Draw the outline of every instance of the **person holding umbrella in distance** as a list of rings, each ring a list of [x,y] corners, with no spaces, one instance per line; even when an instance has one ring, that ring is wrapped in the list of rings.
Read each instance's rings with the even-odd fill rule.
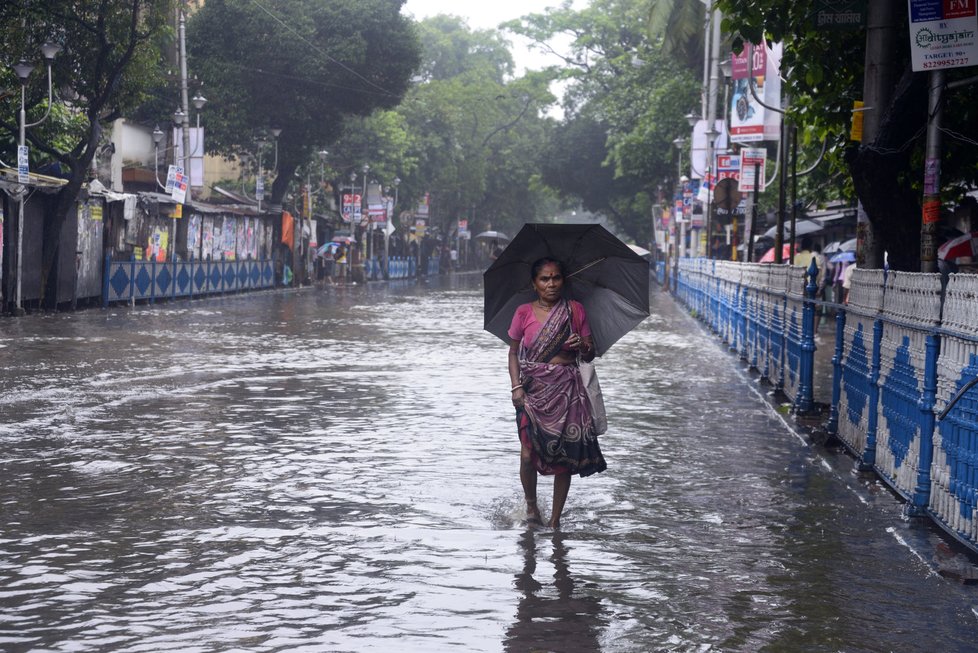
[[[606,470],[606,463],[598,445],[589,401],[577,364],[578,355],[587,362],[593,360],[595,351],[584,308],[578,301],[564,299],[562,295],[565,273],[559,261],[545,256],[533,264],[531,274],[537,299],[517,308],[510,327],[509,372],[512,385],[512,402],[516,410],[521,449],[520,476],[526,499],[528,522],[543,523],[536,496],[537,474],[554,475],[553,507],[548,526],[558,528],[573,472],[585,476]]]

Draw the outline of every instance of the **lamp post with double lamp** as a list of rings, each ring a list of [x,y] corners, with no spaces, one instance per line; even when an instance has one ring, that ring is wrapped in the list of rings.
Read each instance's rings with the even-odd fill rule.
[[[52,43],[44,43],[40,49],[46,65],[48,81],[48,100],[44,115],[37,121],[30,123],[26,122],[26,88],[34,66],[22,59],[12,67],[21,85],[21,104],[19,114],[19,134],[17,160],[18,164],[18,183],[24,187],[19,194],[18,205],[17,242],[16,265],[17,265],[14,314],[20,315],[24,313],[22,297],[23,251],[23,232],[25,217],[26,186],[29,182],[29,150],[26,144],[26,129],[42,124],[49,117],[53,96],[53,89],[51,68],[55,57],[62,49],[59,45]]]

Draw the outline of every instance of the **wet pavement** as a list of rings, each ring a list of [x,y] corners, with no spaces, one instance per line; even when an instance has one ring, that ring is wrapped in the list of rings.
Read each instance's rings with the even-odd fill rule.
[[[978,629],[978,588],[939,574],[950,567],[971,571],[975,566],[925,522],[904,520],[899,502],[876,480],[856,474],[847,455],[811,446],[773,406],[764,387],[708,332],[668,297],[655,293],[652,316],[597,363],[611,423],[602,443],[610,470],[573,482],[561,532],[525,529],[504,344],[482,330],[480,278],[474,275],[432,281],[254,294],[208,300],[0,320],[0,651],[971,651]]]

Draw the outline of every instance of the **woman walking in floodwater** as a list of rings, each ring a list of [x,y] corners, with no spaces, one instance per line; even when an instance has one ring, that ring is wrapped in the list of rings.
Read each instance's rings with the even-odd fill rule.
[[[562,297],[565,274],[561,262],[545,257],[535,262],[530,272],[537,299],[516,309],[508,334],[511,340],[508,359],[513,401],[516,411],[521,450],[520,476],[526,498],[528,523],[543,524],[537,501],[537,473],[555,476],[550,527],[557,528],[570,486],[571,475],[578,472],[582,477],[606,470],[606,463],[600,451],[593,423],[591,407],[577,364],[578,355],[584,361],[593,361],[595,351],[585,311],[580,303]]]

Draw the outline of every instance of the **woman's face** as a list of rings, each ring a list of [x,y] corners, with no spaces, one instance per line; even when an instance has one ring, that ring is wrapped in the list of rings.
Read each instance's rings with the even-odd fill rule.
[[[558,265],[554,263],[548,263],[543,266],[534,279],[534,288],[541,300],[550,303],[556,302],[560,297],[564,280]]]

